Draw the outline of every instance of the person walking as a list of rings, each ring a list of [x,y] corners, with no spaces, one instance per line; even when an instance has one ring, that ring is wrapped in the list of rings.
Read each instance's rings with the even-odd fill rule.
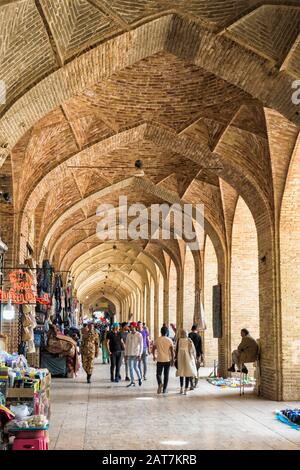
[[[141,387],[142,383],[142,375],[141,375],[138,363],[142,355],[143,351],[143,338],[141,334],[137,330],[137,323],[131,321],[130,326],[130,333],[127,337],[125,347],[125,360],[127,357],[130,373],[130,377],[131,381],[126,387],[135,386],[134,371],[135,371],[138,377],[138,382]]]
[[[180,377],[180,393],[186,395],[188,390],[189,384],[191,378],[196,376],[197,372],[196,367],[196,352],[194,344],[192,340],[188,336],[187,331],[183,330],[180,333],[178,341],[176,346],[175,365],[177,365],[177,369],[176,376]],[[184,382],[185,377],[185,387],[183,390]]]
[[[193,384],[193,380],[192,378],[191,384],[191,388],[197,387],[198,383],[198,373],[200,366],[201,362],[203,362],[203,354],[202,343],[202,339],[199,333],[198,332],[198,328],[196,324],[193,324],[191,330],[191,331],[188,336],[193,342],[195,347],[196,353],[196,360],[197,376],[195,376],[194,380],[195,380]]]
[[[102,333],[101,343],[102,347],[102,360],[103,364],[109,363],[109,355],[108,351],[107,344],[109,333],[109,328],[106,324]]]
[[[87,375],[87,383],[91,383],[91,378],[93,370],[94,364],[94,358],[98,357],[99,345],[99,341],[98,334],[95,332],[93,323],[89,323],[86,331],[83,333],[81,342],[80,351],[81,352],[83,369],[84,369]]]
[[[163,394],[167,394],[167,388],[168,384],[170,367],[174,364],[174,352],[173,343],[171,339],[167,335],[167,328],[163,326],[161,329],[161,335],[156,341],[153,346],[153,357],[154,363],[156,360],[156,350],[157,352],[157,367],[156,374],[158,386],[157,393],[160,394],[163,390]],[[164,380],[162,385],[162,372],[164,372]]]
[[[143,351],[139,365],[140,372],[143,377],[143,380],[147,380],[147,374],[148,358],[148,354],[150,353],[149,332],[147,328],[143,326],[143,322],[139,321],[137,323],[137,328],[138,332],[142,334],[143,340]]]
[[[108,352],[110,356],[111,367],[110,368],[111,378],[111,382],[120,382],[120,371],[122,359],[122,353],[125,349],[125,345],[122,339],[121,334],[119,331],[119,323],[113,323],[112,330],[108,338],[107,344]]]
[[[123,322],[121,325],[121,337],[123,341],[124,345],[126,345],[126,343],[127,337],[130,332],[129,333],[129,328],[127,322]],[[124,361],[125,367],[125,381],[130,381],[128,370],[128,361],[125,357],[125,351],[126,350],[122,351],[122,364]]]

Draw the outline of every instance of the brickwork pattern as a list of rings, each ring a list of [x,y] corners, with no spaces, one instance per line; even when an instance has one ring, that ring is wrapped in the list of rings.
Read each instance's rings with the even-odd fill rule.
[[[232,346],[245,313],[253,312],[250,329],[257,328],[258,310],[262,355],[262,394],[269,398],[299,398],[299,389],[293,385],[299,374],[299,364],[294,353],[299,326],[297,311],[290,300],[297,297],[289,278],[297,276],[297,264],[290,260],[294,244],[297,257],[297,196],[299,176],[295,168],[299,151],[297,143],[300,121],[299,113],[291,98],[291,82],[300,77],[299,2],[248,0],[135,0],[25,0],[0,6],[1,79],[7,83],[7,103],[0,107],[0,164],[1,190],[8,188],[14,196],[13,206],[0,203],[1,236],[9,244],[8,263],[21,263],[27,255],[27,242],[34,246],[35,257],[40,263],[46,256],[60,269],[71,269],[80,297],[88,310],[87,296],[93,301],[105,292],[110,299],[125,308],[125,318],[130,311],[139,319],[145,286],[145,316],[153,337],[158,335],[162,316],[167,317],[180,328],[190,322],[185,312],[190,308],[192,317],[198,307],[200,286],[204,287],[205,310],[211,312],[211,285],[217,282],[222,283],[223,339],[212,340],[210,329],[204,335],[207,358],[211,365],[217,351],[222,372],[226,372]],[[185,257],[185,244],[176,240],[137,241],[133,240],[101,243],[95,235],[96,209],[101,202],[117,204],[119,194],[126,194],[131,202],[203,203],[205,207],[205,231],[208,236],[203,261]],[[145,166],[145,178],[134,178],[135,159],[142,159]],[[249,226],[240,215],[240,196],[247,206]],[[256,289],[247,291],[249,276]],[[108,264],[115,262],[114,271],[107,274]],[[250,293],[238,296],[240,290]]]

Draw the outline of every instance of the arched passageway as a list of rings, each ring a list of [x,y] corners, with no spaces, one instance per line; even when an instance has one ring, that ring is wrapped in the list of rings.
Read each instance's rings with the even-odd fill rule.
[[[0,25],[5,45],[14,44],[0,59],[1,77],[7,86],[6,103],[0,103],[0,217],[1,237],[8,247],[5,253],[5,269],[42,269],[43,263],[49,263],[61,279],[64,289],[72,286],[81,314],[88,314],[99,297],[104,294],[116,306],[116,318],[126,320],[145,320],[154,339],[164,319],[189,330],[199,307],[199,292],[202,287],[207,328],[204,334],[204,346],[207,366],[218,358],[223,375],[227,373],[231,351],[238,344],[240,327],[247,327],[253,336],[261,339],[261,393],[271,399],[299,399],[299,313],[298,309],[299,223],[299,112],[291,96],[293,81],[300,77],[298,44],[300,9],[296,2],[252,2],[251,12],[245,1],[213,0],[198,2],[173,2],[171,14],[169,1],[38,1],[2,2],[0,6]],[[149,214],[154,204],[191,205],[191,220],[196,224],[198,203],[204,206],[203,231],[207,241],[193,254],[184,240],[157,237],[157,231],[146,237],[123,236],[128,221],[133,222],[137,204],[143,207],[139,215]],[[219,283],[221,294],[222,331],[218,340],[212,336],[212,286]],[[8,334],[9,351],[17,350],[21,343],[20,322],[17,314],[12,323],[4,322],[3,331]],[[108,218],[113,222],[107,238],[98,237],[103,207],[107,207]],[[170,232],[174,234],[179,212],[170,224]],[[146,229],[149,223],[143,219],[135,227]],[[128,206],[131,211],[127,221],[122,218]],[[163,212],[155,230],[164,224]],[[13,18],[14,28],[8,27],[7,18]],[[23,43],[15,42],[16,30]],[[5,278],[4,289],[11,287]],[[31,34],[40,39],[35,44]]]

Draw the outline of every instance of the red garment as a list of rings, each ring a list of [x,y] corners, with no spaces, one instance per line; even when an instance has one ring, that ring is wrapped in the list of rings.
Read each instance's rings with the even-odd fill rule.
[[[13,413],[7,408],[1,405],[0,408],[0,419],[1,427],[4,427],[7,423],[13,419],[14,419],[14,413]]]

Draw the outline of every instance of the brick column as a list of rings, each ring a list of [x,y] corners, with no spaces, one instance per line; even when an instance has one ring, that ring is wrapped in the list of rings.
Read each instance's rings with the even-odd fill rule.
[[[143,284],[140,292],[140,319],[143,323],[145,321],[144,316],[144,286]]]
[[[199,257],[198,261],[196,258],[195,263],[195,289],[194,296],[195,294],[194,308],[193,323],[198,323],[199,314],[200,310],[200,296],[202,285],[202,281],[201,262],[200,255],[198,252],[197,254]]]
[[[163,320],[168,326],[169,324],[169,282],[168,277],[165,277],[163,281],[164,285],[163,290],[164,288],[163,295]]]
[[[269,218],[265,213],[256,222],[258,237],[259,263],[259,293],[260,315],[260,336],[261,358],[261,395],[272,400],[282,400],[282,394],[281,381],[282,373],[281,350],[281,337],[282,331],[280,313],[280,293],[278,279],[279,274],[276,259],[275,239],[273,229],[269,224]]]
[[[218,341],[218,352],[219,372],[220,376],[227,377],[228,373],[227,369],[231,363],[231,349],[230,334],[231,330],[230,325],[230,267],[228,262],[229,256],[227,251],[224,261],[218,259],[218,283],[221,284],[221,294],[222,316],[222,337]]]
[[[182,269],[178,269],[177,272],[177,302],[176,321],[176,325],[177,331],[180,331],[183,327],[183,307],[184,291],[183,293],[184,287],[184,275]]]
[[[159,336],[159,291],[159,282],[155,281],[154,284],[154,339],[156,340]]]
[[[146,324],[150,330],[151,320],[151,299],[150,288],[150,284],[148,285],[146,285]],[[153,332],[150,333],[153,335]]]
[[[16,255],[15,232],[15,227],[16,223],[14,214],[15,208],[14,204],[10,204],[0,201],[0,231],[3,242],[7,245],[8,249],[4,256],[4,268],[3,289],[9,289],[10,285],[8,281],[9,270],[16,267]],[[18,306],[15,307],[16,313],[15,320],[11,321],[2,320],[2,333],[8,336],[8,352],[17,352],[18,348]],[[3,192],[7,192],[11,194],[13,190],[11,177],[11,167],[10,158],[7,158],[0,171],[8,177],[1,184],[1,189]],[[2,312],[3,310],[3,304],[2,306]]]

